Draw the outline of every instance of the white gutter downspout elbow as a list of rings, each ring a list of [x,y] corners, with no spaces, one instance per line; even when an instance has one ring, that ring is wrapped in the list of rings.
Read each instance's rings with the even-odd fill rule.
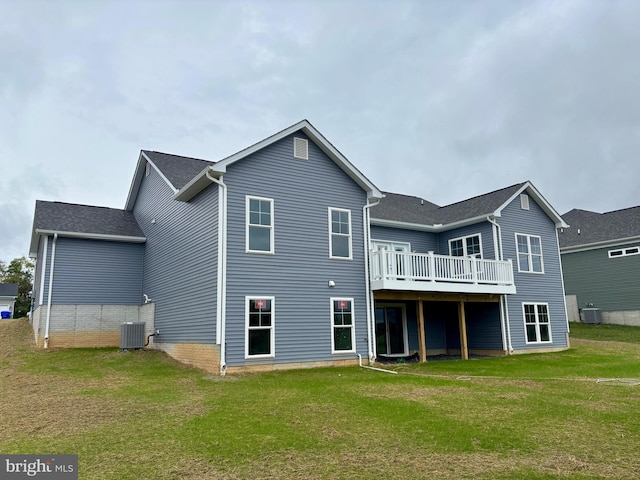
[[[367,203],[363,208],[363,216],[362,214],[363,228],[364,258],[365,262],[365,281],[367,318],[367,338],[369,362],[372,363],[375,361],[375,354],[373,348],[373,338],[375,335],[375,329],[372,323],[372,313],[374,306],[373,297],[373,293],[370,289],[370,277],[369,256],[371,248],[370,241],[370,223],[369,219],[370,215],[369,209],[374,206],[378,205],[380,203],[380,199],[379,199],[373,203]]]
[[[510,326],[507,300],[505,295],[501,295],[500,300],[500,307],[503,326],[502,325],[503,337],[503,348],[510,353],[513,353],[513,349],[511,339]],[[503,260],[503,253],[501,228],[495,219],[495,217],[488,216],[487,219],[494,227],[495,231],[494,240],[494,247],[496,251],[496,260]],[[504,337],[506,332],[506,338]]]
[[[50,322],[51,315],[52,297],[52,291],[54,275],[54,270],[56,247],[58,235],[59,234],[55,233],[53,238],[51,256],[49,278],[48,290],[47,307],[47,312],[45,328],[44,344],[44,348],[48,349],[49,340]],[[46,258],[46,251],[45,253],[45,260]],[[45,262],[46,265],[46,259]]]
[[[218,210],[218,243],[217,288],[216,292],[217,298],[216,321],[216,340],[220,345],[220,374],[225,376],[226,370],[226,289],[227,265],[227,185],[222,181],[222,175],[219,179],[211,176],[211,170],[206,170],[206,178],[219,185]]]

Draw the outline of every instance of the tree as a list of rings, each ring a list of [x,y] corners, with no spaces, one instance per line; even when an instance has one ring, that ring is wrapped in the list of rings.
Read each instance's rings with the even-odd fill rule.
[[[4,262],[0,260],[0,282],[5,283],[18,283],[18,296],[15,303],[14,312],[14,317],[19,318],[27,315],[28,311],[30,310],[33,275],[34,267],[34,263],[26,257],[21,257],[12,260],[8,265]]]

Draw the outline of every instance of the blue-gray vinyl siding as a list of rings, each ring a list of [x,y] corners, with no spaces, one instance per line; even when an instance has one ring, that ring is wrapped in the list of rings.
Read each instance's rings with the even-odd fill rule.
[[[52,304],[69,305],[93,304],[114,305],[140,305],[142,293],[142,273],[144,244],[57,237],[56,244],[53,283]],[[44,271],[45,275],[43,303],[48,303],[49,272],[53,240],[51,236],[48,242],[47,267]]]
[[[218,208],[218,186],[212,185],[189,202],[180,202],[173,199],[174,192],[153,168],[150,175],[143,179],[133,211],[134,215],[147,239],[145,250],[143,290],[155,303],[155,326],[162,333],[158,340],[164,343],[216,343],[216,311]]]
[[[514,349],[557,347],[567,346],[567,321],[562,279],[561,265],[555,224],[531,197],[530,202],[530,210],[521,209],[518,197],[506,207],[498,221],[501,227],[504,259],[512,259],[517,293],[506,297],[508,305],[508,312],[512,343]],[[552,337],[552,343],[526,344],[523,308],[523,303],[548,303]],[[544,274],[518,272],[518,263],[515,233],[540,236],[543,256]]]
[[[640,310],[640,296],[639,292],[640,282],[638,274],[640,270],[640,255],[633,255],[609,258],[608,251],[639,246],[640,243],[635,243],[570,253],[562,253],[562,263],[566,295],[577,295],[578,308],[583,308],[591,304],[604,311],[612,312],[617,311]]]
[[[227,365],[234,366],[268,363],[283,363],[357,358],[354,353],[331,354],[332,319],[330,297],[354,298],[356,353],[367,356],[366,297],[362,209],[366,202],[366,194],[309,139],[309,160],[293,158],[293,136],[304,137],[300,132],[273,144],[228,167],[224,179],[228,187],[228,257],[226,331]],[[245,296],[275,297],[275,358],[245,358]],[[245,209],[246,195],[273,198],[275,254],[245,253]],[[328,208],[350,209],[352,232],[352,260],[329,259],[329,235]],[[335,281],[335,287],[329,287],[329,280]]]
[[[421,253],[427,253],[430,251],[438,252],[438,247],[436,235],[432,233],[412,230],[372,225],[371,228],[371,240],[380,240],[410,243],[412,252]]]

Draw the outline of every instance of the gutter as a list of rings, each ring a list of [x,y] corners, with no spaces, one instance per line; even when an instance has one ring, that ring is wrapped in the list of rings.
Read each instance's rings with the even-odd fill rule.
[[[500,295],[500,306],[502,322],[502,332],[503,348],[513,354],[513,350],[511,338],[510,325],[507,299],[505,295]],[[486,219],[493,225],[495,233],[494,238],[494,247],[496,251],[495,255],[497,260],[503,260],[503,250],[501,228],[499,224],[495,219],[495,216],[487,216]]]
[[[47,349],[49,341],[50,321],[51,316],[52,294],[52,288],[53,284],[54,274],[55,257],[58,234],[56,232],[53,238],[51,258],[50,266],[49,279],[48,289],[47,310],[46,323],[45,327],[44,348]],[[46,251],[45,253],[45,265],[46,263]]]
[[[205,175],[208,180],[219,185],[218,208],[218,253],[217,284],[216,295],[217,299],[216,320],[216,340],[220,345],[220,374],[225,376],[226,370],[226,290],[227,266],[227,186],[223,181],[223,177],[216,178],[211,175],[211,169],[208,169]]]
[[[375,328],[372,323],[374,305],[373,294],[370,288],[370,269],[369,265],[370,243],[370,223],[369,219],[370,213],[370,208],[379,204],[381,199],[377,199],[374,203],[368,203],[363,206],[363,214],[362,218],[363,224],[363,237],[364,249],[365,271],[365,279],[367,322],[367,338],[369,362],[373,363],[375,359],[375,354],[373,350],[373,339],[375,335]]]

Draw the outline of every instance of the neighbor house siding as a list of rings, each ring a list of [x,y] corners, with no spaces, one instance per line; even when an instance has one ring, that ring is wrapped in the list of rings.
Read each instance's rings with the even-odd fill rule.
[[[503,211],[498,221],[501,227],[504,259],[512,259],[517,293],[507,296],[508,310],[512,343],[513,348],[522,350],[536,348],[567,347],[567,322],[563,291],[561,267],[555,224],[531,197],[529,210],[521,210],[519,198],[512,201]],[[526,344],[522,303],[548,303],[552,337],[552,344]],[[519,272],[515,233],[540,236],[541,240],[544,268],[544,274]]]
[[[633,255],[609,258],[608,251],[637,246],[637,243],[562,254],[562,260],[566,295],[577,295],[578,308],[583,308],[590,304],[604,311],[621,311],[640,310],[640,296],[638,288],[638,273],[640,269],[640,255]]]
[[[228,186],[228,260],[226,328],[227,362],[229,366],[356,359],[355,353],[331,353],[332,327],[330,297],[354,298],[357,354],[367,355],[366,303],[362,208],[366,201],[366,194],[331,160],[309,139],[309,160],[293,158],[293,137],[303,137],[303,133],[297,133],[273,144],[228,167],[225,182]],[[245,296],[262,297],[275,297],[275,357],[245,359]],[[275,245],[273,254],[245,253],[245,208],[247,195],[273,199]],[[330,207],[351,210],[352,260],[329,258],[329,229],[328,216]],[[329,280],[335,281],[335,287],[328,287]]]
[[[189,202],[180,202],[173,199],[174,192],[152,168],[150,175],[144,178],[133,210],[134,215],[147,239],[145,250],[143,290],[155,304],[155,326],[162,334],[156,340],[162,343],[216,343],[216,305],[218,213],[218,186],[212,185]]]
[[[110,305],[137,305],[141,304],[142,288],[142,269],[144,248],[144,244],[81,239],[58,237],[56,243],[52,303],[56,305],[87,305],[91,304]]]
[[[430,251],[437,251],[438,246],[435,234],[411,230],[372,225],[371,228],[371,239],[410,243],[412,252],[421,253],[427,253]]]

